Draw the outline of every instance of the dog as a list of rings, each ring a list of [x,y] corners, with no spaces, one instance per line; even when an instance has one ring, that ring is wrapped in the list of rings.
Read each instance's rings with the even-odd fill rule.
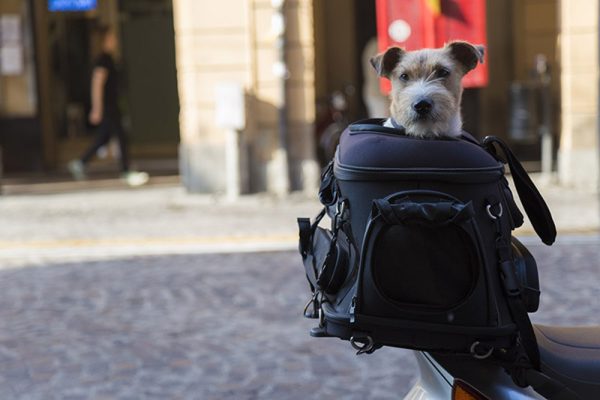
[[[392,86],[390,97],[391,102],[390,111],[391,117],[383,125],[388,127],[403,128],[407,135],[421,138],[456,137],[461,135],[462,121],[460,107],[463,88],[461,82],[463,76],[484,61],[484,47],[463,41],[453,41],[441,48],[410,51],[397,47],[391,47],[384,52],[377,55],[370,60],[378,75],[390,79]]]

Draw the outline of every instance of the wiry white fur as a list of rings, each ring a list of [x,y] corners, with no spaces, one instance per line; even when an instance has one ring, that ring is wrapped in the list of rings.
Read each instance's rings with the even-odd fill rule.
[[[462,121],[459,115],[455,115],[450,122],[449,127],[446,131],[436,134],[432,132],[432,136],[437,136],[435,137],[444,136],[457,137],[461,135],[462,131]],[[395,128],[391,118],[388,118],[383,124],[384,127]],[[428,135],[415,135],[420,137],[424,137]]]
[[[425,79],[414,80],[401,90],[392,91],[392,102],[391,111],[397,122],[404,127],[407,134],[419,137],[459,136],[461,132],[462,122],[460,114],[460,106],[457,102],[455,94],[449,92],[440,79],[432,79],[430,75]],[[413,108],[413,104],[421,100],[428,100],[432,105],[431,113],[425,118],[421,118]]]
[[[385,126],[393,126],[392,121],[404,128],[407,135],[421,137],[460,136],[462,129],[460,106],[463,89],[461,83],[462,78],[467,72],[476,67],[478,62],[483,62],[483,47],[456,40],[439,49],[425,49],[413,51],[406,51],[397,47],[392,47],[372,58],[371,61],[379,76],[390,79],[392,86],[390,94],[391,105],[390,110],[391,119],[386,121]],[[431,104],[431,112],[421,115],[414,109],[414,105],[424,99]]]

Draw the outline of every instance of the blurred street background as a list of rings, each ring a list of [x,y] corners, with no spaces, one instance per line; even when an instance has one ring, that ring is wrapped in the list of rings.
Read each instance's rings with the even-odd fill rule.
[[[367,356],[355,356],[349,344],[335,339],[312,339],[307,335],[314,322],[301,316],[309,291],[297,250],[296,217],[313,217],[320,209],[316,196],[321,168],[330,160],[340,134],[350,121],[388,115],[387,90],[371,70],[368,58],[394,44],[410,49],[441,46],[454,38],[486,45],[486,61],[465,78],[462,109],[465,129],[479,138],[494,134],[507,142],[532,176],[553,213],[560,234],[556,245],[547,248],[536,238],[528,222],[516,232],[537,258],[542,290],[541,308],[532,320],[546,324],[600,324],[600,230],[599,15],[599,0],[219,0],[0,0],[0,399],[401,399],[417,376],[410,351],[386,348]],[[112,104],[94,102],[93,81],[100,71],[101,94],[114,96]],[[98,103],[114,112],[98,115]]]

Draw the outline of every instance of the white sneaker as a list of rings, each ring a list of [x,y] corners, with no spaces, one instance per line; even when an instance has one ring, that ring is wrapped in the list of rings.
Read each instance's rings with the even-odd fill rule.
[[[130,171],[122,174],[122,179],[130,186],[134,187],[143,185],[147,183],[149,179],[149,175],[145,172]]]
[[[73,160],[69,162],[67,166],[69,171],[72,175],[75,180],[80,181],[86,179],[87,177],[85,170],[85,166],[81,160]]]

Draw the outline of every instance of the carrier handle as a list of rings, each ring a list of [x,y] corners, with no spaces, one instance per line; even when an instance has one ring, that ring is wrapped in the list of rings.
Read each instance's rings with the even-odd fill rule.
[[[374,211],[377,211],[387,223],[393,225],[402,224],[409,221],[419,223],[424,223],[429,225],[442,226],[451,223],[460,224],[468,220],[473,218],[474,214],[472,203],[463,203],[455,201],[427,202],[414,202],[407,198],[397,203],[392,203],[387,199],[375,199],[373,202]]]
[[[555,241],[557,232],[550,210],[541,195],[523,167],[509,147],[499,138],[492,136],[488,136],[483,139],[483,145],[486,150],[495,157],[498,158],[497,150],[495,144],[501,149],[504,154],[515,184],[516,189],[522,204],[532,224],[535,231],[545,245],[550,245]]]

